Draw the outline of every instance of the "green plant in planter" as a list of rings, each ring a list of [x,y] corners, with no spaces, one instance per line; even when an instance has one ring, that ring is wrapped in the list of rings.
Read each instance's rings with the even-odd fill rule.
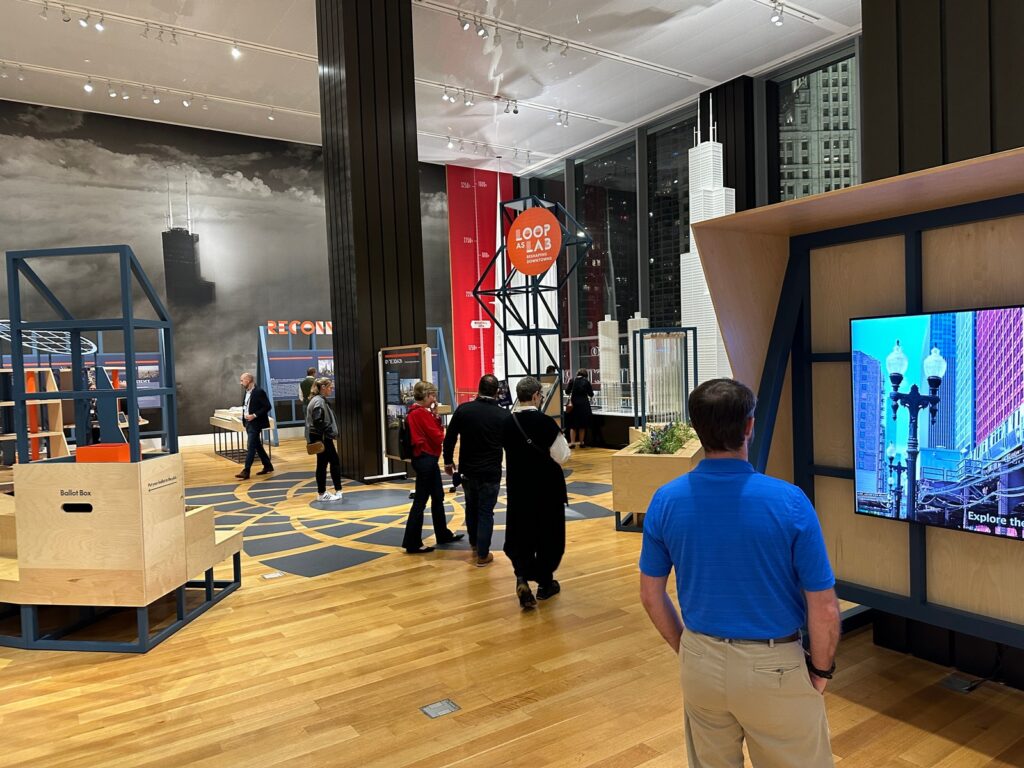
[[[679,450],[688,442],[697,436],[695,432],[686,422],[673,422],[661,427],[652,427],[642,439],[640,447],[637,452],[641,454],[672,454]]]

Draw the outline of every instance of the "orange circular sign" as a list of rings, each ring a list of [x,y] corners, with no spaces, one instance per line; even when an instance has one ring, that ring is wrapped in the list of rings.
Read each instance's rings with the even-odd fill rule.
[[[524,211],[513,221],[506,240],[509,257],[513,266],[520,272],[527,275],[536,276],[544,273],[554,264],[562,245],[562,236],[561,227],[556,217],[545,207],[533,207]]]

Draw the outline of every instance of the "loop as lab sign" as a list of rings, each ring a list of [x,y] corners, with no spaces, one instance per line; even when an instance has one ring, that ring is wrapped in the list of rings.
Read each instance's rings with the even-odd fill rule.
[[[541,207],[532,207],[519,214],[510,227],[506,241],[508,254],[512,265],[520,272],[527,275],[536,276],[544,273],[554,264],[562,246],[562,234],[561,227],[557,219],[548,209]]]

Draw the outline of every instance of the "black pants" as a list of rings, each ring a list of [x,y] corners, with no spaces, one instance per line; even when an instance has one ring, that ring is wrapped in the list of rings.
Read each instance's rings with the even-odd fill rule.
[[[564,554],[565,548],[565,530],[564,511],[559,508],[550,510],[548,515],[538,514],[528,515],[526,519],[510,520],[506,530],[506,539],[504,551],[511,561],[517,578],[536,582],[542,586],[549,586]],[[515,515],[515,510],[509,508],[509,515]]]
[[[316,470],[315,474],[318,492],[322,496],[326,491],[327,468],[329,464],[334,490],[341,490],[340,462],[333,439],[324,437],[322,441],[325,449],[316,456]]]
[[[247,454],[244,466],[244,472],[249,473],[255,457],[257,453],[265,469],[271,469],[272,465],[271,460],[263,446],[262,439],[262,429],[255,427],[252,422],[247,422],[245,427],[248,439]]]
[[[431,501],[431,510],[434,533],[437,542],[441,543],[452,538],[453,534],[447,527],[444,505],[444,494],[442,480],[437,456],[424,455],[413,458],[411,462],[416,474],[414,499],[408,515],[402,546],[409,551],[423,547],[422,535],[424,511],[429,497]]]

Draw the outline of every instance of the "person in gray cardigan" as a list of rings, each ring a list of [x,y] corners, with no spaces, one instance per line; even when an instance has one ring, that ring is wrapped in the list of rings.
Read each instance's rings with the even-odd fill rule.
[[[323,441],[324,450],[316,455],[316,472],[317,494],[316,501],[338,501],[342,499],[340,464],[334,441],[338,434],[338,425],[334,410],[326,399],[332,394],[333,384],[329,379],[319,378],[314,383],[311,389],[312,396],[306,409],[305,434],[307,443]],[[327,466],[330,466],[334,492],[329,494],[326,490]]]

